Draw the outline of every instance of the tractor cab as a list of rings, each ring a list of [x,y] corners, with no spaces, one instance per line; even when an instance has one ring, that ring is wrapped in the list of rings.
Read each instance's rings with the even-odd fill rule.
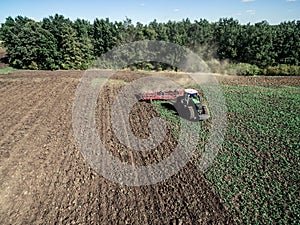
[[[202,105],[202,100],[197,90],[191,89],[185,89],[184,92],[184,100],[186,105],[189,109],[191,117],[191,119],[198,120],[198,119],[203,120],[205,120],[209,118],[210,117],[209,114],[208,110],[206,106]],[[197,114],[192,113],[191,107],[192,107],[196,110]]]
[[[200,108],[201,106],[201,100],[197,90],[191,89],[185,89],[184,92],[185,99],[188,105],[189,104],[191,100],[192,101],[196,107]]]

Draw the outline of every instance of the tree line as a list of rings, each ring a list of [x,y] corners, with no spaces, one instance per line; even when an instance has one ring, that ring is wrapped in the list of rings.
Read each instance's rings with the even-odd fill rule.
[[[8,63],[15,68],[32,69],[87,69],[95,59],[117,46],[134,41],[147,40],[159,40],[174,43],[188,48],[207,61],[214,59],[221,60],[226,60],[235,65],[247,65],[247,68],[257,72],[266,71],[276,74],[276,69],[293,70],[297,74],[300,64],[300,21],[293,21],[283,22],[277,25],[271,25],[265,21],[253,24],[243,25],[232,18],[223,18],[216,22],[212,22],[202,19],[191,22],[188,18],[181,21],[170,21],[162,23],[155,20],[147,24],[138,23],[134,24],[128,18],[121,22],[113,22],[108,19],[95,19],[93,23],[86,20],[80,19],[74,21],[57,14],[37,22],[29,18],[21,16],[7,18],[0,28],[0,39],[6,49]],[[156,64],[155,69],[168,69],[171,65]],[[141,68],[147,64],[140,64]]]

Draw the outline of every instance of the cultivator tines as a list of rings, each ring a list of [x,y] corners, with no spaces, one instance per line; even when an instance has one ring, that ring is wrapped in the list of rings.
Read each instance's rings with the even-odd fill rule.
[[[183,90],[175,90],[173,91],[161,91],[149,92],[145,92],[139,95],[138,100],[144,101],[161,100],[174,100],[178,98],[178,97],[183,95]]]

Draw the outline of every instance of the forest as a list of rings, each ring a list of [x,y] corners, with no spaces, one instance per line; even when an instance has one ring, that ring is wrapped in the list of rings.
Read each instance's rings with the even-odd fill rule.
[[[8,64],[14,68],[35,70],[82,69],[87,69],[95,59],[117,46],[131,42],[143,40],[159,40],[174,43],[186,47],[204,59],[214,72],[242,75],[300,75],[300,21],[288,21],[275,25],[271,25],[266,21],[259,22],[254,24],[240,24],[238,20],[231,18],[222,18],[215,22],[210,22],[205,19],[200,19],[193,22],[186,18],[181,21],[170,21],[163,23],[155,20],[147,24],[138,23],[134,24],[128,17],[123,21],[113,22],[108,19],[95,19],[92,23],[86,20],[80,19],[74,21],[57,14],[37,22],[32,19],[22,16],[17,16],[16,18],[8,17],[0,29],[0,42],[6,50]],[[131,66],[132,69],[168,70],[176,69],[169,65],[165,65],[161,63],[146,62]]]

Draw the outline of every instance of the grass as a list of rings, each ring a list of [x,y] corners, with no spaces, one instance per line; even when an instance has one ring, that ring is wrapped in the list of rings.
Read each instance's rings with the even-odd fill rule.
[[[212,187],[220,196],[225,206],[236,222],[246,224],[298,224],[300,218],[299,183],[300,174],[299,170],[300,166],[299,160],[300,156],[300,117],[299,113],[300,87],[288,87],[222,86],[228,109],[228,121],[227,134],[222,148],[210,169],[205,174],[206,179],[211,183]],[[174,133],[178,133],[178,119],[175,115],[163,108],[159,102],[152,103],[157,107],[163,118],[167,119],[170,126],[174,128]]]
[[[7,67],[3,69],[0,69],[0,74],[7,74],[11,72],[15,72],[18,71],[18,70],[11,67]]]

